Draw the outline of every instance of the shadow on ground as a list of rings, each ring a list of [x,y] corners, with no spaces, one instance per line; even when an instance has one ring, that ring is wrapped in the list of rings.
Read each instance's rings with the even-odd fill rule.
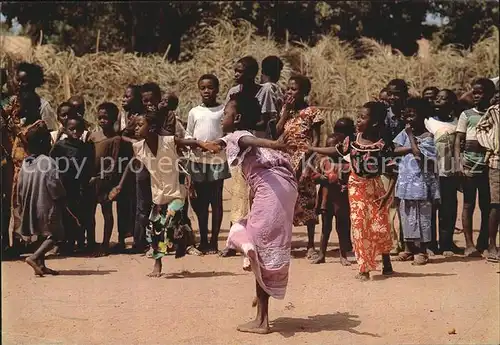
[[[237,276],[242,274],[238,274],[230,272],[223,272],[225,271],[219,272],[214,271],[206,272],[197,272],[181,271],[183,272],[175,273],[170,273],[164,274],[164,277],[170,279],[196,278],[206,278],[224,276]]]
[[[80,276],[99,275],[106,275],[112,273],[117,272],[117,270],[58,270],[60,276]]]
[[[358,327],[361,323],[357,315],[352,315],[347,312],[339,313],[334,314],[330,314],[310,316],[306,318],[294,318],[282,317],[271,322],[272,331],[278,333],[287,338],[294,336],[297,333],[313,333],[325,331],[345,331],[353,334],[374,337],[381,337],[377,334],[356,331],[354,328]]]

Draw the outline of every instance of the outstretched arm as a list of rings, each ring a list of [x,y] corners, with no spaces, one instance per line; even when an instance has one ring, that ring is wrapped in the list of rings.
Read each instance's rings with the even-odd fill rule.
[[[277,150],[285,150],[291,147],[284,142],[271,140],[250,136],[245,136],[240,138],[238,143],[241,148],[245,149],[249,147],[256,147],[267,148]]]
[[[309,152],[313,152],[324,155],[329,156],[333,158],[337,158],[341,157],[341,155],[336,146],[328,147],[315,147],[311,146],[307,149],[309,149]]]
[[[176,146],[182,148],[189,147],[196,148],[201,147],[200,144],[202,143],[198,140],[194,139],[187,139],[176,137],[174,137],[174,141]]]
[[[142,163],[137,159],[133,157],[128,164],[126,168],[118,185],[112,189],[110,193],[108,195],[108,199],[111,200],[115,199],[121,191],[121,190],[123,186],[125,180],[126,182],[127,177],[130,173],[130,172],[133,168],[136,172],[137,171],[141,168]],[[146,168],[143,165],[142,168]]]

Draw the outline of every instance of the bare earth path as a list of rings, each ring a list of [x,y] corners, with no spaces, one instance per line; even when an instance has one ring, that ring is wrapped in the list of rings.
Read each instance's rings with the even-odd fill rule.
[[[222,259],[215,256],[196,257],[190,256],[176,260],[172,256],[164,260],[164,278],[146,278],[152,267],[152,260],[138,255],[118,255],[101,258],[56,258],[47,262],[55,269],[61,270],[61,276],[35,278],[30,267],[20,261],[2,263],[2,336],[3,344],[219,344],[402,344],[499,344],[499,265],[473,259],[433,257],[430,265],[416,268],[409,263],[394,263],[396,275],[385,280],[377,271],[370,282],[363,283],[353,279],[357,266],[341,267],[338,263],[338,251],[331,250],[326,264],[313,266],[304,260],[305,230],[297,227],[294,231],[294,255],[287,295],[284,301],[271,300],[270,311],[273,333],[265,336],[242,334],[235,330],[236,325],[253,318],[255,309],[250,308],[255,286],[252,274],[241,271],[241,257]],[[220,245],[225,241],[228,226],[226,218]],[[459,245],[463,245],[463,235],[454,235]],[[338,248],[335,234],[330,249]],[[456,334],[447,334],[454,327]],[[228,199],[224,208],[230,208]],[[479,226],[476,214],[475,227]]]

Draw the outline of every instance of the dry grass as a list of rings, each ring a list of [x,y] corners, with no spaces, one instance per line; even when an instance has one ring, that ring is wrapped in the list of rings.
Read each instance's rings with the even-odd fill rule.
[[[163,89],[176,92],[180,98],[179,111],[182,117],[186,116],[189,109],[200,100],[195,82],[202,73],[214,73],[219,77],[221,84],[220,98],[223,98],[233,83],[233,64],[239,57],[252,54],[258,61],[269,55],[279,55],[286,61],[281,81],[286,82],[292,71],[305,74],[311,78],[313,85],[311,103],[325,107],[327,122],[326,130],[330,129],[333,120],[340,116],[352,116],[358,106],[377,95],[380,89],[391,79],[399,77],[409,81],[411,92],[418,93],[426,86],[432,85],[457,89],[467,89],[474,78],[481,76],[491,77],[499,75],[498,32],[478,43],[472,51],[459,51],[451,47],[438,50],[431,47],[429,58],[408,57],[392,52],[390,48],[369,39],[362,39],[363,48],[369,53],[364,59],[354,59],[354,49],[333,36],[325,36],[313,47],[296,43],[287,48],[278,44],[271,38],[256,36],[250,24],[243,22],[236,26],[223,22],[207,29],[197,39],[193,46],[202,47],[193,52],[194,58],[188,62],[172,63],[165,61],[161,55],[139,57],[133,54],[115,53],[88,54],[78,58],[68,51],[58,52],[51,46],[42,46],[35,48],[30,59],[44,66],[47,82],[39,93],[55,106],[67,98],[64,79],[68,79],[71,94],[84,94],[87,102],[88,120],[93,122],[94,110],[99,102],[110,101],[119,103],[125,86],[130,83],[158,82]],[[1,61],[4,66],[8,58],[1,55]]]

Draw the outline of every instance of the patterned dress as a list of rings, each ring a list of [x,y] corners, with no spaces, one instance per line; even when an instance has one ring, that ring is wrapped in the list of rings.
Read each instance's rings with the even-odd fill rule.
[[[348,138],[336,148],[344,156],[349,153],[351,162],[351,173],[349,179],[348,186],[351,220],[351,230],[353,239],[354,249],[360,272],[368,272],[376,269],[377,265],[375,259],[380,254],[389,253],[392,247],[391,229],[389,221],[388,205],[380,211],[378,199],[384,196],[386,192],[381,177],[384,166],[384,156],[387,156],[387,147],[382,140],[370,145],[359,144],[359,135],[354,142]]]
[[[308,146],[312,145],[313,137],[313,127],[324,123],[320,110],[314,107],[308,107],[303,109],[295,116],[287,121],[284,128],[287,137],[298,146],[298,150],[290,153],[292,166],[296,177],[299,181],[298,189],[299,193],[296,206],[294,220],[294,226],[301,226],[306,225],[310,222],[317,222],[318,219],[315,208],[316,200],[316,185],[314,180],[310,176],[302,175],[305,165],[305,160]]]

